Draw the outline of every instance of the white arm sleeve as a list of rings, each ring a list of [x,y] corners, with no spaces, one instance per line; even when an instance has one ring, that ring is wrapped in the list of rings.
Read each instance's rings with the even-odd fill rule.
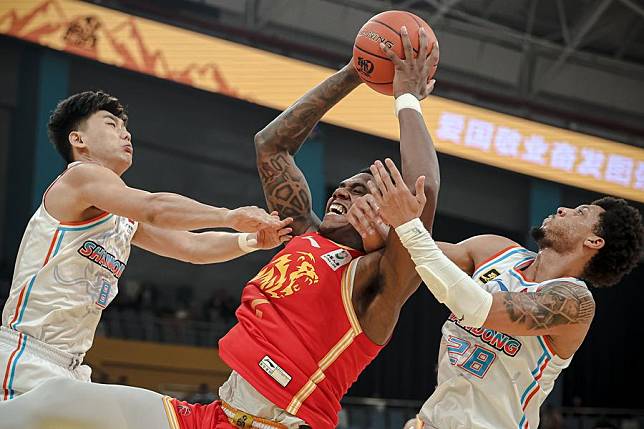
[[[456,265],[444,255],[420,220],[416,218],[394,229],[416,265],[416,270],[423,281],[439,302],[444,303],[464,325],[472,327],[481,327],[488,316],[492,303],[492,295],[481,287]]]

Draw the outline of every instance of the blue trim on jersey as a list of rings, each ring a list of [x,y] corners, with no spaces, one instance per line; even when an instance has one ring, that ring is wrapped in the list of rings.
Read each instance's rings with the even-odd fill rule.
[[[546,355],[550,358],[552,358],[552,356],[545,344],[543,338],[540,336],[535,337],[538,339],[539,343],[543,350],[545,355]]]
[[[36,275],[33,275],[29,283],[26,294],[25,295],[24,301],[22,305],[20,310],[20,314],[18,319],[13,325],[11,328],[16,331],[16,326],[20,324],[22,320],[27,304],[29,297],[31,291],[36,277]]]
[[[519,429],[523,429],[524,425],[525,420],[526,422],[526,418],[525,413],[519,423],[518,427]]]
[[[526,282],[514,269],[510,269],[509,271],[512,276],[516,278],[520,282],[522,286],[528,287],[533,286],[539,284],[536,282]]]
[[[543,353],[537,362],[536,368],[533,370],[531,372],[533,376],[536,376],[537,372],[538,372],[541,365],[546,358],[550,356],[546,353]]]
[[[58,229],[62,231],[82,231],[87,230],[94,227],[102,224],[106,222],[112,218],[114,214],[110,214],[104,219],[96,223],[86,226],[75,227],[73,226],[60,226]]]
[[[21,334],[24,339],[22,346],[18,354],[14,360],[12,364],[10,375],[9,384],[8,382],[7,388],[9,392],[9,399],[13,399],[15,393],[12,387],[15,373],[16,365],[18,361],[22,355],[25,349],[27,341],[27,335]]]
[[[524,392],[521,397],[520,403],[521,401],[521,406],[523,407],[527,394],[537,385],[537,381],[535,380],[533,380],[533,381]]]
[[[530,260],[534,260],[536,258],[533,256],[529,256],[517,262],[514,267],[517,267],[526,262]]]
[[[501,290],[507,292],[508,290],[508,289],[505,285],[501,280],[493,280],[496,281],[498,283]]]
[[[480,267],[473,273],[473,277],[476,277],[481,271],[486,269],[495,264],[500,262],[517,253],[522,253],[529,252],[529,250],[522,248],[514,248],[514,249],[506,253],[499,256],[499,257],[492,260]]]
[[[59,250],[64,237],[65,231],[63,230],[61,230],[61,232],[58,238],[58,240],[56,246],[52,255],[51,254],[51,258],[52,258],[57,254]]]
[[[536,336],[537,339],[543,351],[543,352],[538,361],[535,368],[531,372],[533,379],[537,374],[542,364],[546,358],[552,358],[552,356],[545,345],[541,336]],[[535,379],[526,389],[522,395],[520,400],[520,404],[523,409],[524,403],[528,394],[533,390],[536,385],[538,385],[538,381]],[[519,424],[519,428],[522,428],[526,418],[525,413]]]
[[[13,324],[12,329],[16,330],[16,328],[21,322],[28,303],[29,296],[36,278],[37,274],[35,274],[31,279],[22,305],[20,310],[20,314],[18,320]],[[52,259],[56,255],[59,250],[64,237],[65,232],[63,230],[58,238],[54,251],[51,256]]]

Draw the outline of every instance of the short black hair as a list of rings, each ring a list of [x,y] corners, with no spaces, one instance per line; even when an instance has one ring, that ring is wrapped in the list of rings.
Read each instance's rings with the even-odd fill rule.
[[[364,174],[362,173],[368,174],[373,176],[372,171],[371,173],[370,167],[366,167],[362,169],[356,174]]]
[[[610,287],[616,284],[637,265],[641,258],[644,238],[644,229],[639,211],[622,199],[610,197],[604,197],[591,203],[602,207],[605,211],[601,213],[594,232],[605,240],[605,244],[591,259],[585,267],[581,277],[595,287]]]
[[[127,122],[127,116],[125,108],[116,97],[100,90],[95,91],[87,91],[75,94],[59,102],[55,109],[49,117],[48,126],[48,135],[50,140],[64,160],[68,163],[73,162],[73,154],[72,147],[69,141],[69,134],[78,128],[83,121],[96,112],[101,110],[105,110]]]

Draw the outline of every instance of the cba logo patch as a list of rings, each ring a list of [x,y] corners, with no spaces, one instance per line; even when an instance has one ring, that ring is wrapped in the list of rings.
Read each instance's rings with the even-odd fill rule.
[[[490,269],[490,270],[486,272],[478,278],[483,284],[485,284],[494,279],[501,274],[495,269]]]
[[[258,284],[261,290],[266,294],[273,298],[282,298],[293,294],[305,286],[311,286],[318,283],[319,279],[315,269],[315,257],[311,253],[299,251],[292,254],[285,254],[273,260],[258,273],[251,281]]]
[[[339,249],[326,253],[320,257],[335,271],[341,267],[349,263],[352,258],[348,251],[343,249]]]

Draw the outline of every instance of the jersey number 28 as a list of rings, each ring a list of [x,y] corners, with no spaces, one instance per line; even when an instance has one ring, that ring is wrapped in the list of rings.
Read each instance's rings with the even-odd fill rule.
[[[459,367],[479,378],[483,378],[496,358],[495,353],[479,345],[472,345],[469,341],[453,336],[449,336],[448,340],[447,349],[451,364]]]

